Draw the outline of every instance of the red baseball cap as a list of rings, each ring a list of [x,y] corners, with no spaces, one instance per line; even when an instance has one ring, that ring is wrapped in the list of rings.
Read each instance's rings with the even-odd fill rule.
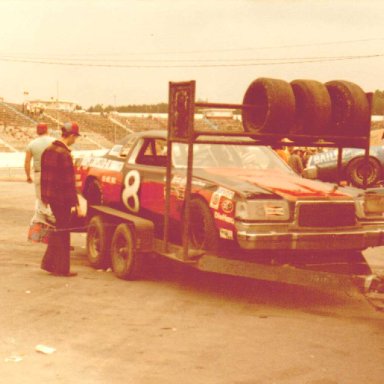
[[[78,136],[80,136],[78,123],[74,122],[65,122],[61,128],[61,129],[63,133],[72,134]]]
[[[46,123],[38,123],[36,127],[37,134],[41,135],[42,134],[47,133],[48,129],[48,127]]]

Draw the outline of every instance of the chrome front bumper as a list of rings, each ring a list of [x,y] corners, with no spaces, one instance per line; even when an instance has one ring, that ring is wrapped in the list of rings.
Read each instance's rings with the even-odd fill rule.
[[[305,231],[295,230],[282,230],[276,231],[271,225],[267,231],[267,228],[258,225],[245,227],[240,224],[237,229],[237,242],[241,248],[249,250],[314,250],[362,250],[371,247],[384,245],[384,226],[374,227],[360,227],[355,229],[337,230],[333,231],[311,230],[306,229]]]

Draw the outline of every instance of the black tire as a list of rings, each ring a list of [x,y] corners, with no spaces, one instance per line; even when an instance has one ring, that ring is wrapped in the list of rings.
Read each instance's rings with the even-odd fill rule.
[[[189,235],[189,239],[191,247],[198,250],[203,249],[211,251],[216,251],[219,247],[219,237],[217,229],[209,207],[202,199],[195,198],[190,201],[190,214]]]
[[[292,88],[289,83],[282,80],[263,78],[259,78],[252,82],[245,93],[242,104],[255,105],[255,108],[242,108],[242,118],[244,131],[254,133],[284,133],[290,131],[294,122],[295,110],[295,97]]]
[[[364,179],[365,161],[364,157],[359,157],[351,160],[346,168],[346,175],[347,179],[350,183],[356,187],[361,188],[364,186]],[[375,186],[381,179],[382,173],[382,168],[380,162],[376,159],[372,157],[369,157],[367,177],[367,182],[366,186],[369,187]]]
[[[102,189],[99,183],[96,179],[92,179],[88,182],[84,196],[87,201],[88,206],[89,205],[101,205],[103,201],[102,194]]]
[[[126,280],[133,280],[138,278],[142,274],[143,260],[144,255],[136,251],[135,237],[131,226],[127,224],[123,223],[117,226],[112,237],[111,252],[112,269],[117,277]]]
[[[370,132],[370,120],[371,116],[370,105],[367,96],[359,86],[351,82],[338,80],[328,82],[325,84],[330,96],[332,104],[332,114],[329,134],[334,135],[363,136],[368,137]]]
[[[97,215],[92,217],[88,224],[86,244],[88,260],[92,267],[96,269],[107,269],[110,265],[110,252],[111,236],[113,231],[109,224],[104,220],[102,216]]]
[[[317,81],[311,80],[293,80],[291,84],[295,97],[296,113],[294,126],[291,132],[298,134],[305,134],[320,135],[326,131],[331,120],[331,115],[332,109],[330,96],[325,85]]]

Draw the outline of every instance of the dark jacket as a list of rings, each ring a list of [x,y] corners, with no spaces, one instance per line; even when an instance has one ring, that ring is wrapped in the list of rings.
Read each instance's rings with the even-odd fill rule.
[[[65,206],[76,206],[78,203],[78,199],[75,186],[75,175],[73,163],[70,151],[66,145],[60,141],[56,140],[48,147],[44,151],[41,158],[41,193],[42,201],[47,204],[55,203]]]
[[[302,175],[303,169],[303,163],[301,157],[296,153],[292,153],[289,158],[288,163],[288,164],[298,175]]]

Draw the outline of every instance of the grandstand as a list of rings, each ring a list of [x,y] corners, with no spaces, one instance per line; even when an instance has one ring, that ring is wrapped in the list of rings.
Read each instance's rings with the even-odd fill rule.
[[[46,112],[42,112],[37,115],[26,114],[21,105],[2,102],[0,104],[0,152],[11,152],[24,151],[27,144],[30,140],[36,137],[35,127],[38,122],[46,122],[50,128],[50,134],[58,138],[60,134],[60,125],[67,121],[77,121],[81,128],[82,134],[72,149],[79,150],[91,150],[109,148],[115,140],[108,139],[112,137],[110,131],[114,132],[113,126],[106,126],[105,121],[99,122],[89,114],[83,114],[89,117],[85,125],[84,118],[78,118],[82,114],[68,113],[57,110]],[[90,129],[88,120],[93,118],[94,123],[93,125],[94,129]],[[128,131],[124,130],[124,136]]]
[[[162,118],[155,116],[151,114],[143,115],[140,116],[136,114],[131,115],[114,113],[111,118],[119,122],[125,126],[129,131],[137,131],[154,130],[158,130],[167,129],[168,122],[166,118]]]
[[[23,105],[0,102],[0,152],[9,152],[24,151],[27,144],[32,138],[36,137],[35,127],[38,122],[44,122],[48,124],[52,136],[60,137],[60,126],[67,121],[75,121],[79,124],[82,134],[73,147],[74,150],[94,150],[108,148],[131,132],[149,130],[162,130],[168,127],[167,114],[125,113],[89,113],[84,111],[47,108],[42,108],[38,112],[25,109]],[[210,110],[209,113],[195,114],[195,129],[205,131],[223,131],[231,132],[243,130],[241,120],[231,112],[219,113]]]

